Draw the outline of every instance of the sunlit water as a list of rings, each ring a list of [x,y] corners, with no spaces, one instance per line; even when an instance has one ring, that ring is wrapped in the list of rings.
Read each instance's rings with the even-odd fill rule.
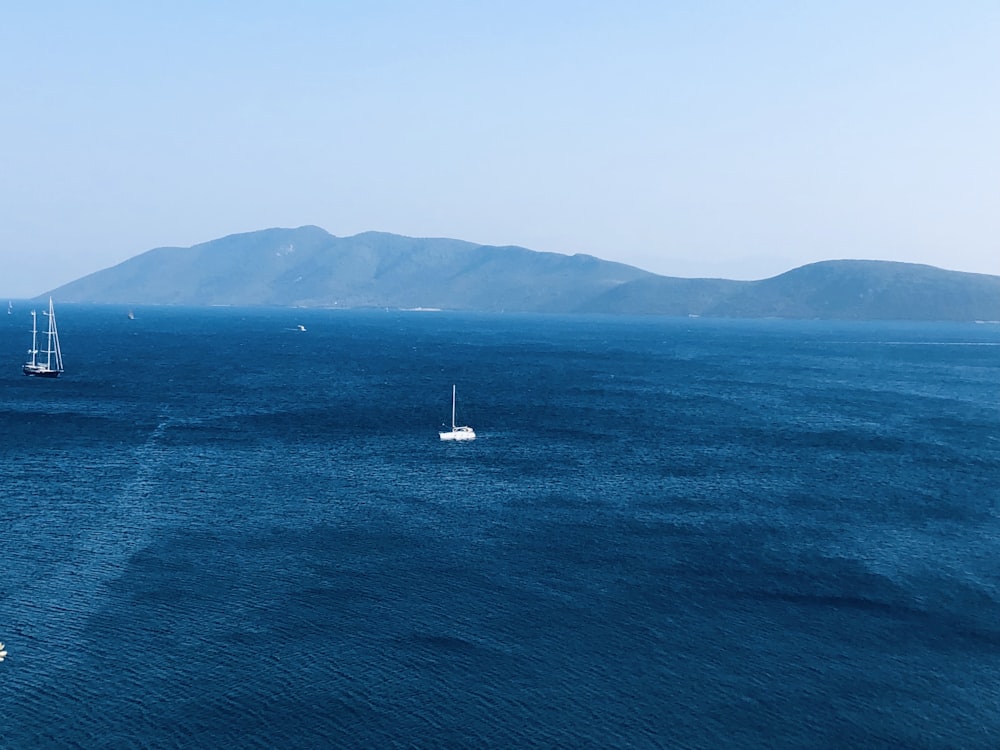
[[[807,323],[467,315],[431,313],[139,308],[131,321],[124,308],[57,305],[66,371],[57,382],[24,378],[19,368],[31,334],[26,310],[0,318],[0,480],[0,638],[10,654],[0,666],[0,747],[311,748],[571,747],[575,748],[1000,747],[1000,326]],[[441,443],[436,432],[450,420],[451,384],[457,384],[459,420],[478,432],[472,443]]]

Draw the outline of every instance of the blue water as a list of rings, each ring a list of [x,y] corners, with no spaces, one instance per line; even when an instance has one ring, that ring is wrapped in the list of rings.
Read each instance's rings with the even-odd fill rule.
[[[612,748],[1000,748],[1000,326],[753,322],[342,311],[139,308],[132,322],[119,307],[57,306],[67,373],[55,382],[20,375],[30,324],[25,312],[0,318],[0,482],[0,637],[10,654],[0,666],[0,748],[118,748]],[[449,420],[451,384],[458,384],[459,421],[477,429],[474,443],[442,443],[435,432]]]

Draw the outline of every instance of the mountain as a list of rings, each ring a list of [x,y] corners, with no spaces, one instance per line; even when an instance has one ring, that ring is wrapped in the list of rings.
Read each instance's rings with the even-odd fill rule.
[[[536,252],[518,247],[491,247],[450,239],[417,239],[373,231],[346,238],[336,237],[315,226],[292,229],[271,229],[235,235],[187,248],[157,248],[54,290],[52,294],[62,301],[138,304],[318,306],[337,307],[419,307],[461,310],[563,312],[616,286],[652,274],[633,267],[588,256]]]
[[[609,290],[588,305],[593,312],[744,318],[774,317],[800,319],[881,320],[1000,320],[1000,277],[996,276],[949,271],[925,265],[872,260],[838,260],[813,263],[761,281],[735,281],[716,279],[685,279],[657,276],[638,279]]]
[[[339,238],[314,225],[290,229],[276,228],[229,236],[187,248],[157,248],[51,291],[62,302],[199,305],[436,308],[455,310],[677,315],[843,319],[1000,320],[1000,277],[949,271],[923,265],[880,261],[842,260],[814,263],[759,282],[667,277],[591,256],[538,252],[519,247],[486,246],[453,239],[424,239],[374,232]]]

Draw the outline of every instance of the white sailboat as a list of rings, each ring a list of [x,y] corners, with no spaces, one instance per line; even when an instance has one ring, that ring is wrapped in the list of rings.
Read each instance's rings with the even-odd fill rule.
[[[30,311],[33,323],[32,334],[32,346],[29,352],[30,360],[23,365],[23,371],[26,376],[54,378],[64,371],[52,298],[50,296],[48,312],[43,312],[48,318],[48,326],[45,334],[46,348],[39,352],[38,343],[37,314],[35,310]],[[41,362],[41,354],[45,354],[45,362]]]
[[[451,431],[445,432],[439,432],[440,439],[444,441],[463,441],[474,440],[476,436],[472,427],[466,426],[456,426],[456,386],[453,384],[451,423]]]

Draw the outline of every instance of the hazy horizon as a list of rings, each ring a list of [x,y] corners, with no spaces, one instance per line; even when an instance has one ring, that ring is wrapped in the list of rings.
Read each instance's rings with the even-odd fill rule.
[[[979,0],[942,5],[840,3],[834,6],[777,2],[671,6],[646,1],[586,9],[566,2],[479,7],[464,4],[377,2],[357,8],[308,0],[253,5],[182,3],[156,8],[62,2],[8,8],[0,35],[0,93],[11,106],[0,122],[4,169],[0,170],[0,296],[27,298],[161,246],[186,247],[240,232],[314,224],[340,237],[371,230],[572,254],[586,253],[665,275],[759,280],[819,260],[854,258],[922,263],[946,269],[1000,275],[998,198],[1000,81],[1000,5]]]

